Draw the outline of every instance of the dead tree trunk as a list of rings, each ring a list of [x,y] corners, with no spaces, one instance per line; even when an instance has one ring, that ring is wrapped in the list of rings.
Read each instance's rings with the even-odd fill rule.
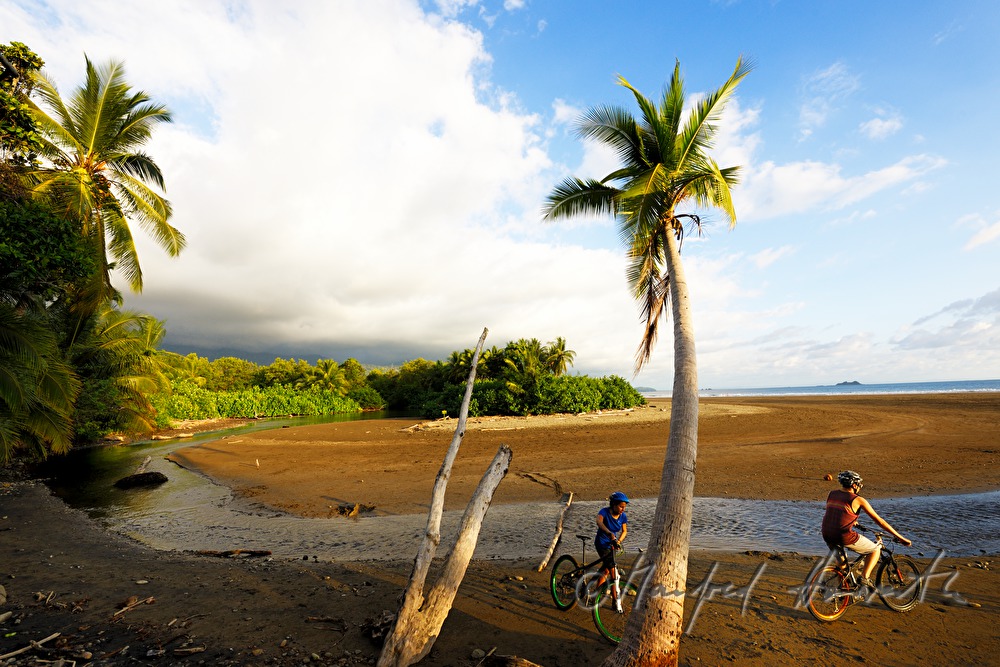
[[[447,616],[476,546],[483,519],[491,503],[494,492],[508,470],[512,454],[507,446],[501,446],[482,479],[464,513],[456,543],[447,559],[441,576],[425,597],[424,588],[426,577],[440,540],[440,527],[447,483],[464,434],[479,355],[488,332],[485,328],[472,358],[470,372],[455,434],[434,484],[426,531],[393,629],[387,638],[378,662],[378,667],[407,667],[425,657],[430,650]]]
[[[566,503],[559,517],[554,537],[546,554],[538,567],[537,571],[540,572],[544,570],[560,541],[563,530],[565,516],[571,505],[574,493],[570,492]]]

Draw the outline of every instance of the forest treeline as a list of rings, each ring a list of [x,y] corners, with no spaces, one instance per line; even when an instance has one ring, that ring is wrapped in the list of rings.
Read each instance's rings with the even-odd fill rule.
[[[172,420],[229,417],[249,418],[295,414],[326,414],[359,410],[388,410],[431,418],[458,414],[471,366],[473,350],[454,351],[447,360],[430,361],[420,358],[406,362],[398,367],[368,369],[353,357],[340,363],[330,359],[319,359],[314,366],[303,360],[277,359],[266,367],[232,356],[210,361],[193,353],[185,356],[167,352],[158,353],[171,387],[152,396],[157,426],[167,426]],[[484,350],[477,365],[475,386],[469,412],[471,416],[547,414],[630,408],[644,403],[644,398],[625,379],[615,376],[599,378],[565,374],[575,356],[561,337],[545,346],[536,339],[522,339]]]
[[[163,351],[164,324],[154,316],[125,308],[117,283],[138,294],[144,283],[132,232],[141,228],[168,256],[180,255],[187,243],[183,233],[171,225],[172,205],[163,195],[165,176],[145,148],[156,126],[171,122],[171,112],[147,93],[129,86],[121,61],[96,64],[86,57],[84,82],[65,97],[43,70],[44,60],[23,43],[0,44],[0,466],[19,458],[42,458],[113,433],[142,434],[180,419],[326,414],[387,408],[431,417],[458,413],[472,352],[456,352],[446,361],[411,360],[396,368],[366,368],[357,360],[318,359],[316,363],[277,359],[266,367],[236,358],[209,359]],[[615,377],[595,379],[565,374],[574,357],[561,338],[547,345],[527,338],[483,352],[470,414],[530,414],[628,407],[643,400],[625,380]]]

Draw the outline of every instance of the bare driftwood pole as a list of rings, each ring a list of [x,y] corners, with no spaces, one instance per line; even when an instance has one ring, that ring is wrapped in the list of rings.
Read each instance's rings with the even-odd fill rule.
[[[471,367],[455,433],[434,484],[427,526],[393,630],[387,638],[378,662],[379,667],[407,667],[425,657],[430,650],[446,618],[475,549],[482,523],[496,489],[508,470],[512,454],[506,445],[501,446],[482,479],[464,513],[456,543],[447,559],[441,576],[425,597],[424,588],[426,577],[440,541],[440,527],[447,483],[464,434],[479,356],[488,332],[484,329],[472,358]]]
[[[554,537],[546,554],[538,567],[537,571],[540,572],[545,569],[560,540],[563,529],[565,516],[572,503],[574,492],[570,492],[566,503],[560,514]]]

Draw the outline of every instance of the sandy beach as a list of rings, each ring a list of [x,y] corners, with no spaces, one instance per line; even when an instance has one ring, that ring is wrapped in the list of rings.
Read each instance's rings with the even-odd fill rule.
[[[831,397],[710,398],[701,400],[696,496],[760,499],[823,500],[832,486],[823,477],[848,468],[863,472],[866,493],[874,498],[992,490],[1000,488],[1000,393]],[[184,467],[196,469],[258,503],[302,516],[328,517],[332,506],[361,504],[374,507],[375,514],[424,513],[435,477],[458,420],[391,420],[346,422],[283,429],[236,436],[175,452],[170,458]],[[498,491],[495,502],[553,502],[571,490],[579,500],[600,500],[618,488],[639,499],[658,495],[669,421],[669,400],[653,400],[648,408],[600,414],[471,419],[448,488],[447,508],[463,508],[500,443],[510,445],[514,455],[509,474]]]
[[[49,494],[39,482],[0,483],[0,580],[8,598],[0,607],[0,656],[27,646],[29,650],[0,664],[34,665],[36,660],[74,659],[76,664],[371,665],[379,649],[366,635],[366,621],[395,609],[412,560],[339,562],[320,552],[297,557],[226,559],[188,553],[156,551],[105,530]],[[824,498],[832,485],[822,477],[849,466],[863,472],[871,499],[998,489],[1000,394],[711,399],[701,402],[698,496],[809,500]],[[994,629],[1000,620],[1000,585],[995,554],[932,561],[930,554],[918,559],[929,577],[925,601],[908,614],[896,614],[879,603],[854,607],[836,624],[820,624],[795,603],[795,587],[801,584],[818,557],[796,553],[692,552],[688,586],[687,616],[697,620],[682,640],[682,665],[724,664],[771,665],[836,661],[871,662],[887,665],[995,664],[1000,644]],[[386,519],[424,512],[434,478],[455,426],[455,421],[384,420],[339,423],[259,432],[177,450],[171,458],[228,486],[246,502],[327,521],[338,530],[349,530],[351,520],[330,514],[333,507],[360,503]],[[617,487],[638,498],[655,496],[666,438],[668,403],[627,413],[471,420],[449,489],[449,508],[461,507],[500,442],[514,448],[514,462],[494,502],[554,504],[570,490],[582,501],[598,501]],[[479,651],[523,657],[545,666],[596,665],[613,649],[599,637],[588,614],[576,608],[560,613],[550,604],[546,572],[536,573],[537,553],[526,559],[474,560],[439,639],[424,665],[478,665]],[[712,584],[749,588],[740,595],[707,594]],[[570,536],[557,553],[580,550]],[[59,636],[32,650],[29,644],[59,632]]]

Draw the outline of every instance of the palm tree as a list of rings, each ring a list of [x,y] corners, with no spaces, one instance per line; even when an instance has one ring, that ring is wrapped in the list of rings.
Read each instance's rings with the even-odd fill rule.
[[[335,360],[329,359],[318,359],[316,365],[307,376],[300,379],[296,387],[302,389],[316,387],[324,391],[329,391],[341,396],[345,395],[347,391],[347,384],[343,371]]]
[[[97,300],[117,295],[111,284],[110,274],[113,269],[121,271],[133,291],[140,292],[144,283],[129,221],[135,222],[172,256],[178,255],[185,245],[184,236],[168,222],[172,212],[169,202],[155,189],[163,190],[164,184],[160,169],[151,157],[142,151],[155,125],[171,121],[170,112],[141,91],[133,91],[125,81],[123,63],[112,61],[98,68],[87,58],[85,83],[75,91],[67,104],[61,97],[54,83],[44,73],[36,73],[36,92],[47,109],[34,105],[33,118],[43,137],[44,165],[30,173],[34,195],[50,199],[56,210],[80,223],[82,234],[91,241],[101,262],[100,288],[89,295]]]
[[[618,649],[605,661],[604,665],[676,665],[681,634],[697,450],[698,393],[695,347],[687,285],[679,253],[686,220],[700,232],[700,217],[679,210],[682,205],[720,210],[733,228],[736,220],[730,189],[737,181],[737,167],[721,168],[708,156],[724,106],[752,66],[739,59],[731,76],[719,89],[700,100],[684,120],[685,96],[679,61],[658,105],[620,77],[618,82],[632,93],[640,112],[638,119],[623,108],[606,106],[589,109],[579,122],[578,133],[583,138],[598,140],[616,150],[622,166],[600,180],[567,179],[553,190],[544,209],[544,219],[551,220],[581,214],[614,215],[630,261],[626,274],[645,319],[644,334],[636,355],[636,372],[648,361],[657,335],[657,326],[669,300],[673,317],[674,351],[674,376],[669,437],[659,495],[648,550],[653,568],[633,611]]]
[[[7,464],[18,450],[24,450],[34,457],[43,458],[50,453],[64,453],[70,449],[73,430],[71,415],[80,384],[70,368],[65,363],[42,309],[26,308],[17,309],[0,298],[0,465]]]
[[[546,367],[557,377],[563,375],[573,363],[576,355],[575,351],[566,349],[566,340],[562,337],[557,337],[556,341],[551,341],[543,350]]]
[[[115,307],[108,302],[97,311],[85,319],[76,337],[68,345],[67,356],[83,382],[83,390],[76,405],[78,428],[84,423],[96,423],[98,431],[114,430],[129,433],[140,433],[152,430],[155,416],[149,397],[153,393],[170,391],[170,382],[156,353],[155,347],[163,337],[163,323],[151,316]],[[62,316],[76,320],[76,314],[64,311]]]

